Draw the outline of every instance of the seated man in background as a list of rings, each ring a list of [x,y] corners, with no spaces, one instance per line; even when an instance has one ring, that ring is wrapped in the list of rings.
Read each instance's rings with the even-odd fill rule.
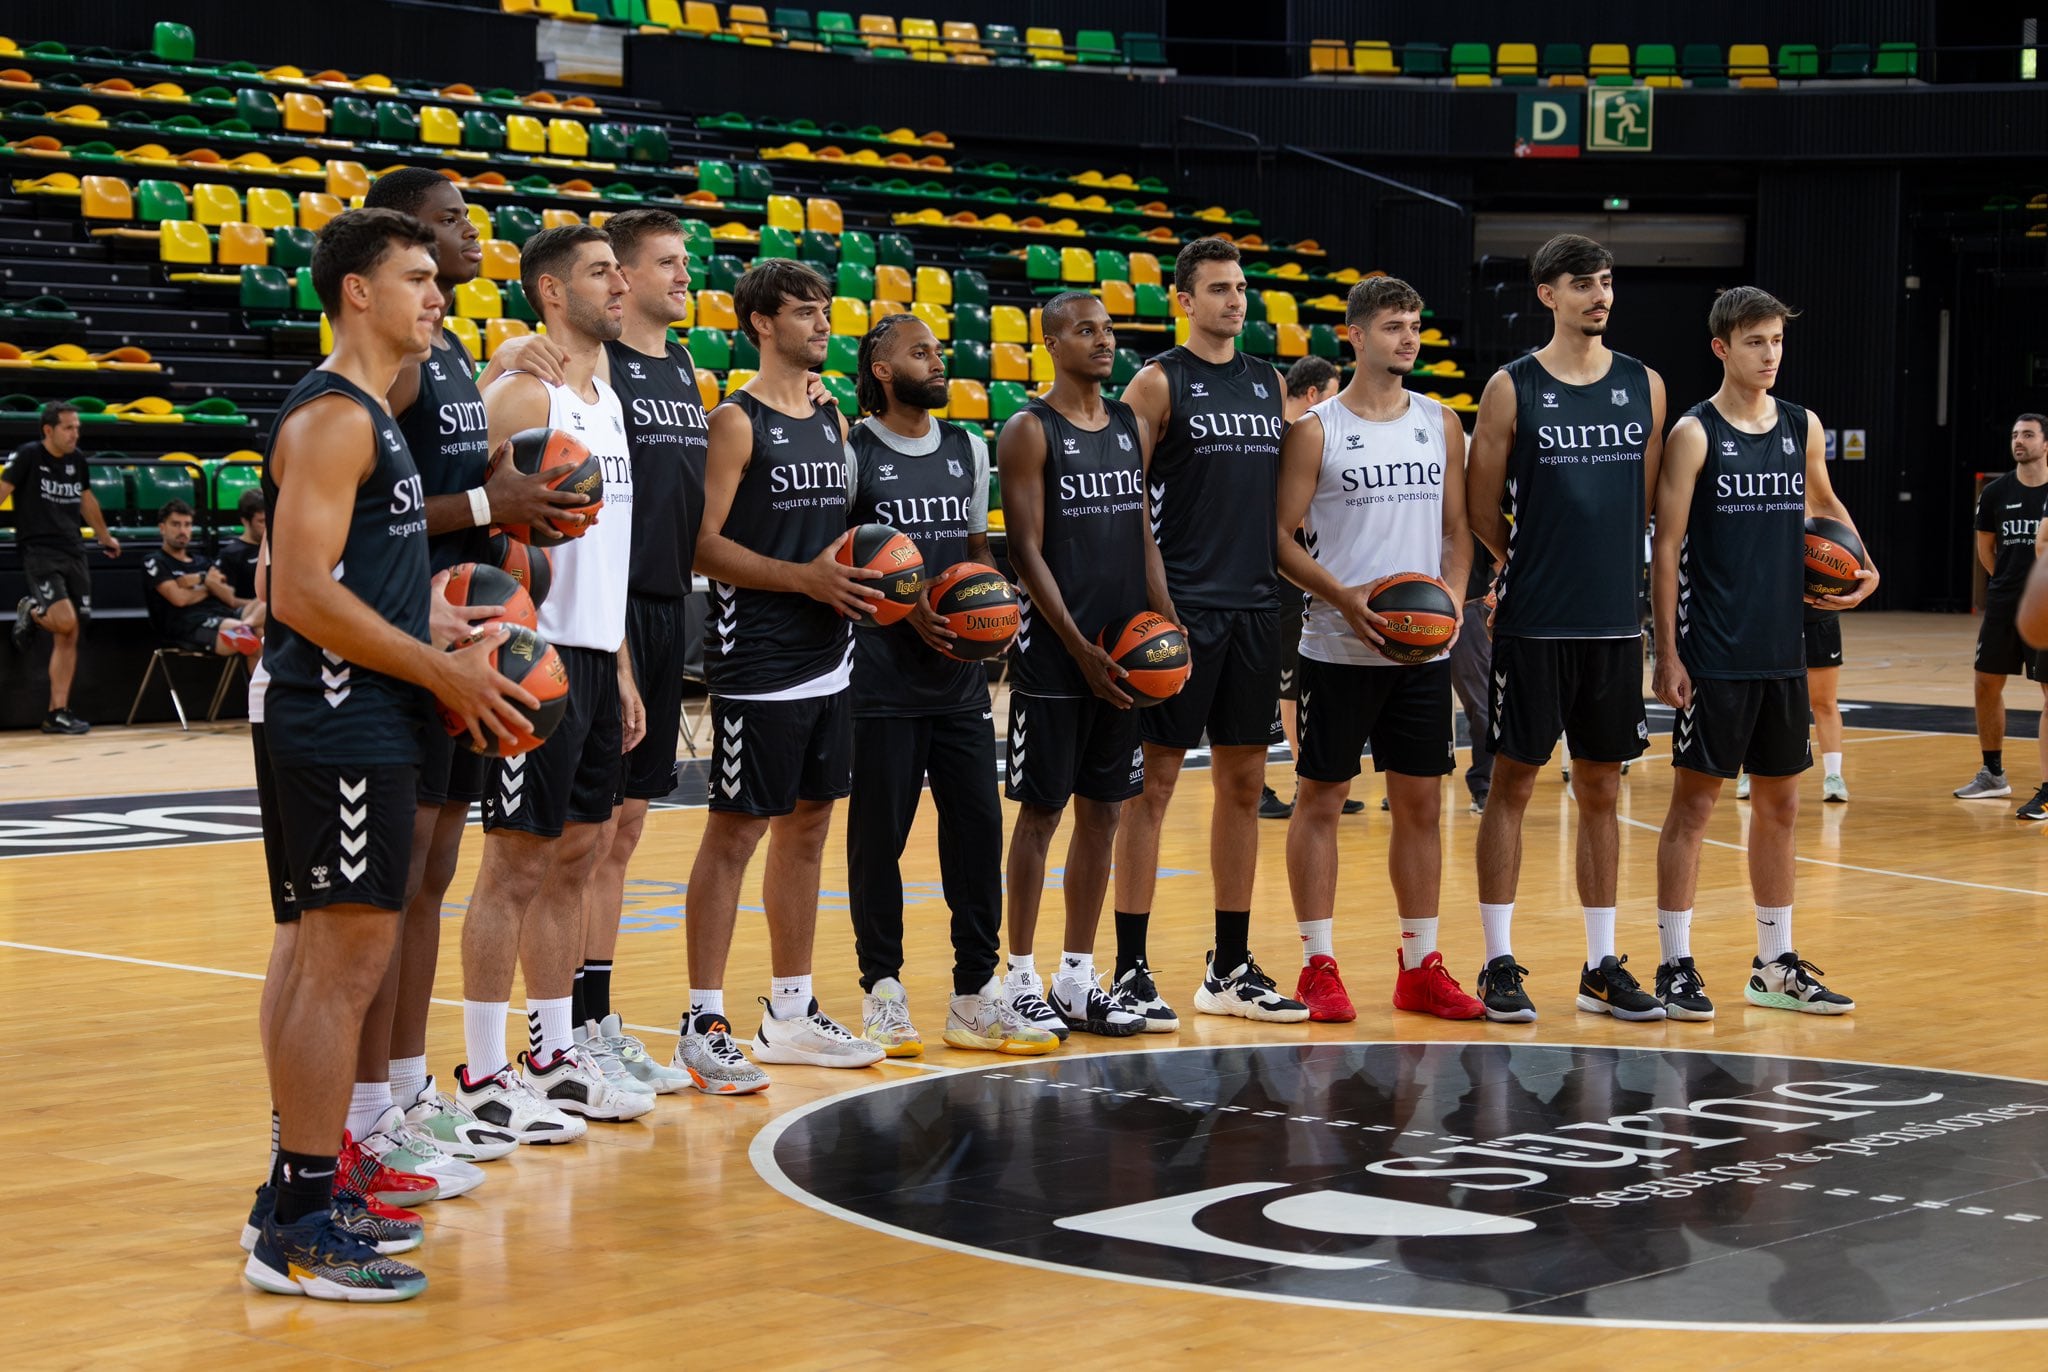
[[[244,491],[236,508],[243,525],[239,536],[220,545],[216,565],[231,591],[230,603],[239,617],[260,635],[264,626],[266,607],[257,592],[256,575],[259,555],[266,537],[267,513],[262,491],[255,489]]]
[[[253,656],[261,651],[262,638],[246,620],[247,611],[237,612],[231,586],[215,564],[190,548],[194,517],[191,505],[176,498],[161,508],[159,522],[161,546],[144,557],[143,571],[153,593],[146,598],[151,625],[162,645],[210,651],[225,657],[237,652]]]

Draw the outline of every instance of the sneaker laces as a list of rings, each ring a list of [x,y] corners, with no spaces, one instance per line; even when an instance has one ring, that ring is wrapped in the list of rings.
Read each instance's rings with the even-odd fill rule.
[[[1481,970],[1481,978],[1486,982],[1489,992],[1520,994],[1522,981],[1529,974],[1527,969],[1510,959],[1504,967],[1491,964]]]
[[[1159,1000],[1157,988],[1148,965],[1141,959],[1122,977],[1118,978],[1116,985],[1118,997],[1135,1009]]]
[[[1618,957],[1612,973],[1600,968],[1602,974],[1607,980],[1610,988],[1616,990],[1639,991],[1641,986],[1634,975],[1626,970],[1627,956]]]
[[[1023,982],[1014,991],[1006,984],[1003,994],[997,998],[1011,1008],[1027,1023],[1037,1023],[1055,1019],[1055,1013],[1042,994],[1032,989],[1029,982]]]
[[[820,1009],[813,1011],[806,1017],[814,1029],[827,1037],[841,1042],[854,1043],[857,1037]],[[903,1022],[908,1025],[907,1016]]]
[[[1239,981],[1270,991],[1277,991],[1277,985],[1273,978],[1262,969],[1248,954],[1244,966],[1244,973]]]
[[[1694,966],[1687,963],[1671,963],[1668,994],[1674,996],[1689,996],[1704,992],[1704,979]]]
[[[1802,991],[1810,989],[1824,990],[1819,978],[1825,975],[1824,971],[1806,959],[1798,958],[1796,954],[1784,955],[1791,960],[1791,965],[1786,968],[1788,979],[1796,990]]]
[[[704,1040],[706,1049],[710,1056],[723,1065],[732,1066],[743,1064],[747,1061],[722,1020],[716,1021],[719,1027],[698,1036]]]
[[[914,1031],[908,1011],[907,1000],[894,997],[869,996],[880,1008],[877,1016],[878,1028],[883,1031]]]

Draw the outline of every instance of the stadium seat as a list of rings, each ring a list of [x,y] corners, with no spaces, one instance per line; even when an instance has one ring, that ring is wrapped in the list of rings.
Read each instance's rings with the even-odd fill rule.
[[[1684,45],[1681,58],[1681,74],[1684,80],[1698,89],[1725,88],[1728,84],[1728,75],[1720,45],[1711,43],[1689,43]]]
[[[1077,31],[1075,42],[1075,56],[1078,61],[1084,64],[1122,65],[1124,58],[1116,43],[1115,35],[1109,30],[1082,29]]]
[[[318,96],[307,92],[287,92],[282,98],[282,126],[285,131],[320,136],[327,134],[329,120],[326,107]]]
[[[513,205],[500,207],[494,215],[494,228],[498,239],[507,240],[520,247],[543,227],[541,217],[535,212],[522,206]]]
[[[1130,280],[1134,286],[1162,284],[1164,278],[1159,258],[1151,252],[1131,252],[1129,256]]]
[[[80,178],[82,216],[88,219],[102,219],[126,222],[135,218],[134,198],[126,181],[114,176],[88,175]]]
[[[1485,43],[1462,42],[1453,44],[1450,51],[1450,69],[1457,86],[1492,86],[1491,68],[1492,54]]]
[[[848,298],[865,301],[871,300],[875,297],[876,281],[874,269],[843,262],[837,268],[835,294]]]
[[[1125,61],[1132,66],[1166,67],[1167,62],[1164,44],[1159,34],[1152,32],[1126,32],[1124,36],[1123,51]]]
[[[803,208],[801,203],[796,197],[783,195],[772,195],[766,198],[765,221],[768,227],[798,232],[805,228]]]
[[[145,223],[158,223],[175,220],[190,220],[192,216],[185,193],[177,183],[163,180],[147,179],[136,183],[135,194],[140,220]]]
[[[1012,343],[1022,344],[1030,342],[1030,332],[1024,311],[1018,307],[1004,305],[993,307],[990,312],[991,318],[992,340],[997,343]]]
[[[1174,312],[1174,303],[1165,285],[1152,283],[1134,285],[1136,313],[1140,319],[1163,319],[1171,317]]]
[[[272,231],[272,264],[284,270],[291,271],[310,264],[316,236],[314,231],[303,227],[280,226]]]
[[[760,233],[756,260],[773,259],[795,259],[799,257],[797,233],[785,228],[764,227]]]
[[[818,36],[809,11],[801,8],[777,7],[773,12],[772,21],[774,28],[783,34],[787,43],[814,43]]]
[[[1029,360],[1030,378],[1035,388],[1049,385],[1055,378],[1055,372],[1049,351],[1041,342],[1032,346]]]
[[[810,197],[804,201],[804,228],[810,231],[838,236],[844,229],[844,213],[838,201],[824,197]]]
[[[909,241],[904,235],[892,232],[879,235],[876,241],[877,260],[879,264],[899,266],[909,270],[916,266],[914,251]]]
[[[909,303],[914,297],[913,279],[911,273],[900,267],[883,265],[873,270],[874,300],[899,303]]]
[[[984,420],[990,417],[990,402],[988,392],[980,379],[955,376],[948,380],[948,417],[955,420]]]
[[[858,373],[858,357],[861,339],[850,335],[833,334],[828,339],[826,354],[821,366],[822,372],[853,376]]]
[[[682,21],[680,27],[681,32],[707,37],[717,35],[723,32],[716,5],[705,0],[687,0],[682,7]]]
[[[336,139],[351,140],[375,138],[376,130],[375,114],[371,102],[359,96],[336,96],[329,110],[330,135]]]
[[[361,163],[338,159],[329,159],[325,164],[326,193],[342,201],[353,201],[367,194],[371,182],[367,171]]]
[[[1626,44],[1603,43],[1592,45],[1588,52],[1587,73],[1595,85],[1631,85],[1634,81],[1629,49]]]
[[[953,312],[955,339],[986,344],[991,341],[992,333],[991,313],[988,305],[960,303],[956,300]]]
[[[266,265],[269,257],[269,244],[262,229],[250,223],[235,221],[219,225],[216,258],[221,266]]]
[[[697,303],[695,321],[698,326],[730,331],[740,328],[731,294],[725,290],[701,289],[695,294]]]
[[[863,43],[870,48],[886,45],[896,45],[898,36],[896,21],[892,16],[869,14],[859,16],[857,30]]]
[[[420,142],[420,118],[410,106],[394,100],[378,101],[375,107],[377,138],[383,141],[409,146]]]
[[[1060,29],[1049,27],[1029,27],[1024,36],[1026,55],[1031,61],[1063,65],[1070,60],[1063,35]]]
[[[1551,87],[1582,87],[1586,85],[1585,58],[1584,49],[1577,43],[1548,43],[1543,50],[1542,69]]]
[[[914,299],[944,307],[950,307],[953,302],[953,278],[942,269],[933,267],[919,267],[914,274]]]
[[[859,411],[854,383],[849,377],[828,375],[821,378],[822,383],[837,402],[841,413],[850,419],[858,415]]]
[[[1826,75],[1831,79],[1864,77],[1869,75],[1873,54],[1871,46],[1865,43],[1841,43],[1833,46],[1830,52]]]
[[[159,260],[168,264],[191,265],[210,265],[213,259],[213,245],[205,226],[191,220],[168,220],[159,223]]]
[[[287,311],[293,308],[293,289],[284,271],[274,266],[252,266],[242,268],[238,299],[239,307],[249,311]]]
[[[877,264],[877,250],[873,237],[861,231],[847,230],[840,235],[839,242],[840,257],[842,262],[851,262],[872,267]]]
[[[1813,44],[1784,44],[1778,48],[1776,64],[1777,73],[1781,79],[1797,79],[1817,77],[1820,73],[1819,49]]]
[[[710,372],[697,372],[696,381],[701,405],[707,410],[715,406],[719,398],[719,379]]]
[[[535,116],[526,114],[510,114],[505,119],[505,146],[508,151],[534,156],[547,154],[547,138],[546,127],[542,120]]]
[[[301,266],[294,271],[294,307],[302,311],[317,312],[322,308],[318,295],[314,288],[310,268]]]
[[[239,193],[234,187],[215,183],[195,183],[192,188],[193,219],[210,227],[242,219],[242,207]]]
[[[908,307],[908,312],[924,322],[940,342],[950,341],[952,332],[951,314],[940,306],[926,302],[912,302]]]
[[[496,319],[505,315],[500,288],[495,281],[481,278],[468,282],[459,284],[454,292],[456,313],[463,317],[480,320]]]
[[[172,21],[159,21],[154,25],[151,51],[153,56],[166,63],[187,64],[194,62],[196,46],[193,30],[187,25]]]
[[[518,280],[503,282],[502,291],[506,318],[527,324],[538,325],[540,321],[537,312],[526,297],[522,283]]]
[[[527,336],[532,332],[527,324],[519,320],[510,318],[489,319],[483,326],[483,356],[487,359],[494,355],[503,344],[515,338]]]
[[[1917,77],[1917,45],[1906,42],[1881,42],[1878,47],[1872,74],[1880,77],[1909,79]]]
[[[851,13],[820,10],[816,16],[816,36],[826,47],[847,46],[861,46]]]
[[[959,378],[983,381],[991,379],[989,345],[983,341],[955,337],[948,368],[949,375]],[[960,321],[956,313],[955,322],[956,336]]]
[[[1029,402],[1030,397],[1024,385],[1012,380],[998,380],[988,387],[992,421],[999,425],[1023,410]]]
[[[686,347],[696,368],[723,371],[731,365],[731,346],[727,333],[722,330],[700,326],[689,329]]]
[[[443,319],[444,326],[454,334],[473,358],[481,358],[483,354],[482,335],[475,321],[457,316]]]
[[[749,46],[772,46],[771,30],[765,8],[754,5],[730,5],[727,12],[727,31]]]
[[[1326,75],[1349,74],[1352,68],[1348,44],[1343,39],[1311,39],[1309,58],[1311,75]]]
[[[253,187],[248,191],[246,209],[248,222],[266,230],[294,226],[296,222],[295,210],[289,195],[276,187]]]
[[[1334,326],[1327,324],[1317,324],[1309,326],[1309,355],[1336,361],[1342,360],[1342,353],[1338,331]]]
[[[1500,43],[1496,50],[1496,70],[1503,86],[1529,86],[1538,83],[1538,57],[1535,45],[1530,43]]]
[[[1134,288],[1126,281],[1108,280],[1101,283],[1099,293],[1105,309],[1112,318],[1125,319],[1134,317],[1136,312]]]
[[[1094,252],[1094,279],[1100,282],[1115,281],[1128,281],[1130,277],[1130,267],[1128,257],[1123,253],[1115,250],[1099,249]]]
[[[830,312],[831,332],[856,336],[866,333],[869,327],[870,312],[866,302],[843,297],[836,297],[831,301]]]
[[[735,330],[729,336],[732,348],[732,369],[746,369],[750,374],[759,370],[760,358],[757,346],[747,338],[744,332]]]
[[[1145,360],[1134,348],[1120,347],[1115,352],[1112,375],[1109,384],[1120,388],[1130,383],[1142,368]]]
[[[1298,303],[1296,297],[1290,293],[1279,290],[1264,290],[1256,293],[1264,307],[1264,321],[1276,324],[1298,323]],[[1252,316],[1248,311],[1247,322],[1255,322]],[[1248,292],[1248,305],[1252,292]]]
[[[507,281],[520,279],[520,247],[507,239],[494,238],[480,244],[483,253],[481,276],[496,281]]]
[[[712,256],[704,263],[704,278],[699,288],[728,292],[732,291],[747,265],[734,255],[721,253]]]
[[[1254,356],[1270,358],[1277,354],[1277,327],[1270,323],[1246,323],[1240,342],[1245,351]]]
[[[703,159],[698,162],[698,189],[723,199],[731,198],[735,195],[736,180],[733,166],[730,162],[718,159]]]
[[[956,59],[962,56],[986,57],[987,53],[981,44],[981,36],[975,23],[958,21],[945,21],[941,27],[941,34],[945,50]]]
[[[1084,285],[1093,283],[1096,278],[1095,259],[1086,248],[1064,247],[1059,249],[1058,264],[1058,279],[1064,284]]]
[[[1678,74],[1678,62],[1675,48],[1668,44],[1640,44],[1635,51],[1635,73],[1647,86],[1661,88],[1676,88],[1682,84]]]
[[[503,118],[490,110],[464,111],[461,117],[462,145],[466,148],[479,151],[499,151],[505,149],[508,139],[507,124]]]
[[[1033,282],[1057,282],[1060,278],[1061,263],[1059,250],[1047,244],[1032,243],[1027,245],[1025,252],[1026,278]]]
[[[1769,50],[1762,44],[1735,44],[1728,49],[1727,76],[1746,88],[1774,88],[1778,82],[1772,72]]]
[[[1435,78],[1443,76],[1446,71],[1446,51],[1441,45],[1430,43],[1410,43],[1402,47],[1402,73],[1407,76],[1423,78]]]
[[[825,269],[828,275],[835,271],[840,261],[840,247],[837,235],[830,235],[807,230],[799,238],[799,250],[801,259]]]
[[[1024,60],[1024,48],[1014,25],[990,23],[982,27],[981,36],[997,65],[1021,65]]]
[[[1283,358],[1301,358],[1309,355],[1309,329],[1298,323],[1283,322],[1276,325],[1278,355]]]
[[[251,130],[262,132],[278,130],[282,122],[276,98],[264,90],[245,88],[237,92],[235,102],[235,116],[248,124]]]
[[[454,110],[443,106],[427,105],[419,109],[419,139],[424,144],[455,147],[461,145],[461,119]]]
[[[586,159],[589,154],[588,128],[580,121],[564,118],[555,118],[548,121],[548,151],[551,156],[570,159]]]

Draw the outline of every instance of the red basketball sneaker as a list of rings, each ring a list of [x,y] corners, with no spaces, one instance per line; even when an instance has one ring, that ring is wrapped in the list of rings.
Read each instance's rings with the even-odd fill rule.
[[[1474,1020],[1485,1016],[1485,1004],[1461,989],[1446,968],[1440,953],[1430,952],[1418,968],[1407,969],[1397,952],[1398,971],[1393,998],[1394,1007],[1399,1010],[1423,1013],[1450,1020]]]
[[[1355,1020],[1356,1012],[1341,978],[1336,961],[1328,955],[1315,954],[1300,972],[1295,999],[1308,1007],[1310,1021],[1342,1023]]]
[[[384,1165],[378,1157],[345,1132],[343,1149],[338,1157],[335,1190],[347,1190],[392,1206],[411,1206],[436,1199],[440,1194],[438,1181],[426,1176],[394,1170]]]

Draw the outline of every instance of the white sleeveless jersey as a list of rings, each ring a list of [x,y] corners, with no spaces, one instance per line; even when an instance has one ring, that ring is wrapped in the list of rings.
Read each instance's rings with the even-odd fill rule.
[[[548,549],[553,568],[553,583],[538,613],[539,632],[552,644],[615,652],[624,640],[632,532],[633,492],[630,450],[618,397],[602,378],[592,377],[598,400],[588,403],[568,387],[549,385],[549,425],[578,437],[604,465],[605,497],[600,520],[581,536]]]
[[[1305,521],[1305,535],[1309,554],[1343,586],[1358,586],[1402,571],[1440,575],[1443,552],[1443,490],[1447,463],[1442,406],[1426,396],[1410,392],[1407,413],[1384,423],[1359,418],[1336,396],[1311,408],[1323,426],[1322,465]],[[1340,612],[1319,598],[1308,597],[1300,646],[1300,655],[1327,663],[1396,666],[1353,634]]]

